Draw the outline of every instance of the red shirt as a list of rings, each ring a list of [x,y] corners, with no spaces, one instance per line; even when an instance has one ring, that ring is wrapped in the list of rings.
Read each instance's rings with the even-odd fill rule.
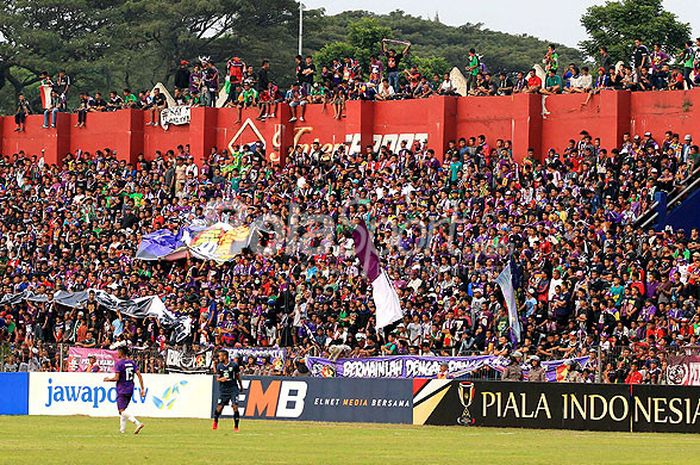
[[[529,77],[527,81],[529,87],[541,87],[542,85],[542,81],[539,77],[535,75],[536,76]]]
[[[639,371],[634,371],[636,372],[630,372],[626,378],[625,381],[626,384],[641,384],[642,380],[643,380],[642,375]]]

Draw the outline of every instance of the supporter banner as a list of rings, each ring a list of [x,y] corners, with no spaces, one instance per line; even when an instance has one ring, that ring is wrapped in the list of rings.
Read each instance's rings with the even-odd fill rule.
[[[244,390],[239,398],[239,410],[242,416],[259,419],[276,419],[338,422],[411,423],[412,416],[411,409],[412,401],[411,382],[407,380],[377,380],[250,377],[243,380]],[[212,407],[212,415],[217,402],[218,394],[218,383],[215,383]],[[232,415],[233,410],[229,407],[222,412],[227,416]]]
[[[251,228],[245,226],[233,227],[225,223],[217,223],[196,234],[188,244],[190,251],[194,257],[206,260],[213,260],[219,263],[229,261],[241,253],[243,249],[249,245],[251,236]]]
[[[0,373],[0,415],[28,415],[28,410],[29,373]]]
[[[115,383],[108,383],[103,381],[105,374],[39,372],[30,374],[28,414],[33,415],[70,415],[117,416]],[[128,411],[136,416],[157,417],[208,418],[210,413],[213,377],[207,376],[165,375],[144,374],[146,399],[141,399],[138,383]]]
[[[213,349],[210,348],[198,353],[182,351],[175,349],[168,349],[166,353],[166,367],[168,372],[191,373],[207,373],[211,372],[213,353]]]
[[[191,255],[196,258],[207,260],[213,260],[220,264],[231,260],[242,252],[244,248],[249,246],[253,235],[254,227],[243,226],[235,227],[225,223],[217,223],[207,227],[203,227],[196,225],[191,225],[180,230],[175,234],[165,229],[156,231],[143,237],[136,254],[136,259],[147,260],[177,260]]]
[[[69,347],[68,352],[67,367],[66,371],[71,372],[86,372],[89,365],[88,357],[92,355],[96,357],[96,363],[100,368],[100,372],[104,372],[109,373],[113,372],[115,360],[117,352],[103,349],[95,349],[76,347]]]
[[[162,110],[160,116],[160,123],[164,130],[167,130],[169,125],[182,125],[189,124],[191,120],[191,107],[184,105],[179,105],[181,106],[169,107]]]
[[[669,366],[667,372],[667,377],[668,383],[672,385],[695,386],[700,386],[700,356],[686,356],[669,356]]]
[[[510,362],[507,358],[488,355],[453,357],[400,356],[391,356],[332,360],[318,357],[307,357],[307,366],[314,377],[377,378],[433,378],[437,376],[441,365],[446,362],[450,378],[469,377],[473,372],[486,368],[490,368],[500,372]],[[550,382],[561,381],[566,374],[566,359],[542,362],[547,378]],[[584,367],[588,362],[588,356],[571,360]],[[527,376],[527,366],[523,365],[525,376]]]
[[[633,431],[700,432],[700,389],[642,385],[559,384],[434,380],[413,380],[413,424],[512,427],[612,431]]]
[[[283,366],[286,359],[286,353],[284,349],[276,348],[270,348],[264,347],[256,348],[227,348],[230,358],[239,358],[242,365],[245,364],[250,356],[255,357],[257,364],[262,364],[265,358],[269,358],[272,363],[281,363]]]
[[[53,297],[53,303],[71,308],[81,308],[89,301],[90,293],[94,293],[97,304],[115,312],[118,311],[124,315],[136,318],[156,317],[165,327],[175,328],[176,342],[183,341],[190,333],[190,322],[189,317],[177,317],[166,308],[159,296],[150,296],[131,299],[121,299],[102,290],[94,289],[89,289],[84,291],[76,292],[57,291]],[[23,301],[42,302],[48,302],[48,296],[44,294],[35,294],[29,290],[18,293],[1,295],[0,304],[15,305]]]

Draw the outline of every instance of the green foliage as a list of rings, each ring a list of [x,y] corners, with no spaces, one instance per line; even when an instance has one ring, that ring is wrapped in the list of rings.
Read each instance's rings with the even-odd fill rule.
[[[329,65],[333,59],[340,59],[346,56],[356,57],[362,52],[358,48],[344,41],[334,41],[336,42],[331,42],[323,46],[319,51],[314,54],[314,59],[316,63],[320,64],[320,66]]]
[[[135,91],[150,87],[159,81],[170,87],[179,61],[184,58],[193,63],[200,56],[210,56],[221,70],[230,56],[237,55],[257,68],[263,58],[271,60],[271,78],[284,87],[293,80],[293,58],[296,53],[299,3],[292,0],[0,0],[0,110],[13,112],[16,94],[23,91],[37,101],[38,71],[46,70],[53,75],[62,67],[72,76],[74,84],[73,99],[80,90],[105,92],[127,86]],[[463,69],[468,48],[475,47],[491,71],[527,69],[542,59],[547,43],[529,36],[515,36],[486,29],[479,24],[467,24],[458,28],[395,11],[384,16],[357,10],[327,17],[323,10],[305,10],[304,15],[304,54],[314,54],[318,66],[331,63],[332,58],[350,55],[366,66],[371,54],[380,54],[380,40],[388,38],[412,41],[413,46],[403,65],[417,64],[424,74],[441,73],[456,65]],[[559,47],[561,62],[582,60],[580,53],[574,49]]]
[[[390,28],[385,26],[381,26],[375,18],[366,17],[357,20],[350,23],[348,27],[349,32],[348,37],[350,44],[362,50],[366,50],[375,53],[379,47],[381,40],[391,36],[392,32]]]
[[[423,76],[426,76],[429,80],[434,74],[438,74],[442,78],[443,73],[448,73],[452,68],[451,64],[445,58],[440,56],[426,57],[422,57],[414,54],[410,56],[409,63],[412,65],[416,65]]]
[[[605,46],[614,61],[622,60],[628,62],[634,47],[633,42],[635,38],[639,38],[648,46],[657,43],[661,44],[672,54],[683,48],[684,44],[690,37],[690,25],[679,21],[676,15],[663,9],[662,0],[623,0],[609,2],[604,5],[590,7],[581,19],[581,23],[589,34],[590,39],[580,42],[580,46],[590,57],[596,57],[600,47]]]

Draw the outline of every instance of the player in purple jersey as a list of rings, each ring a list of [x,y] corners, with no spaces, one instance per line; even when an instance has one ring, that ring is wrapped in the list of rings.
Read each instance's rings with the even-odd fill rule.
[[[145,399],[146,392],[144,387],[143,378],[135,362],[127,358],[128,350],[125,346],[117,348],[117,360],[114,367],[114,376],[104,378],[104,382],[116,382],[117,398],[117,406],[120,416],[120,432],[125,433],[127,420],[135,424],[136,428],[133,434],[138,434],[143,429],[144,425],[132,415],[126,412],[132,397],[135,385],[134,382],[134,377],[138,378],[140,387],[140,393],[142,401]]]

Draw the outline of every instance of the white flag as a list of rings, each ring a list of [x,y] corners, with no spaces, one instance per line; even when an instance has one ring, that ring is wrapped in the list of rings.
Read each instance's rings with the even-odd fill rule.
[[[503,294],[508,312],[509,324],[518,342],[521,340],[521,331],[516,302],[512,279],[511,265],[510,261],[499,275],[496,281],[500,288]]]
[[[383,269],[372,283],[373,298],[376,309],[376,328],[379,330],[403,318],[403,315],[397,293],[384,270]]]

